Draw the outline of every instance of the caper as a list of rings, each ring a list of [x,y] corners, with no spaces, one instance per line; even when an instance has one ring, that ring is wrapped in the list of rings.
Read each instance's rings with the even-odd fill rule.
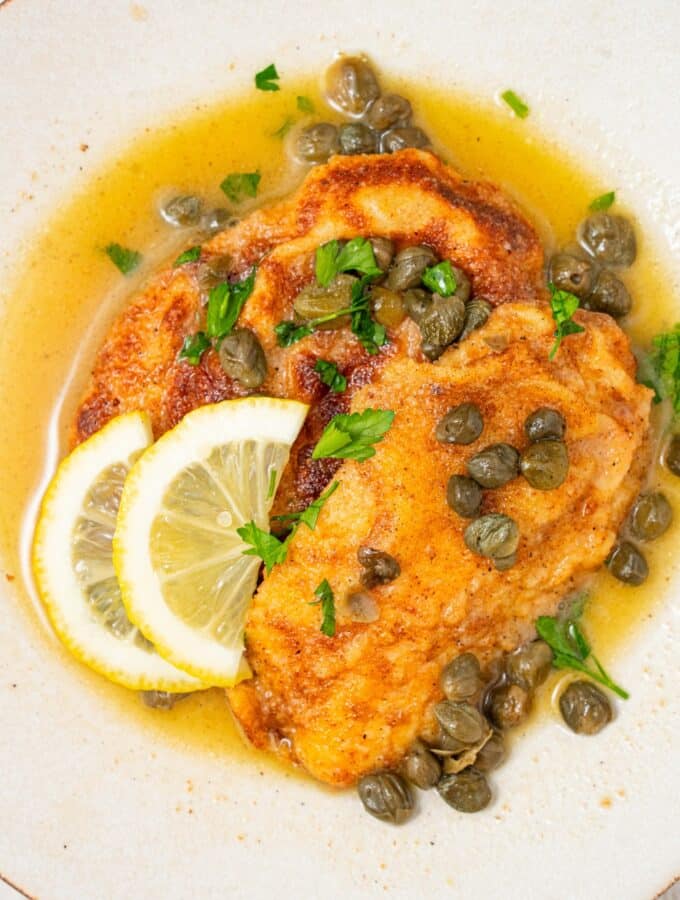
[[[491,304],[486,300],[482,298],[474,298],[466,303],[464,327],[459,338],[461,341],[468,337],[471,333],[484,325],[490,316],[492,309]]]
[[[398,94],[387,94],[379,97],[372,103],[365,116],[366,120],[371,127],[379,131],[384,131],[399,123],[404,123],[410,118],[412,111],[410,101]]]
[[[161,207],[160,212],[163,219],[169,224],[176,227],[189,227],[198,224],[202,210],[202,201],[198,196],[192,195],[182,195],[174,197]]]
[[[367,61],[359,57],[340,57],[328,70],[326,74],[326,93],[331,104],[342,111],[354,116],[361,116],[370,104],[379,97],[380,91],[376,75]]]
[[[473,767],[469,767],[458,773],[443,776],[437,786],[438,792],[445,802],[460,812],[471,813],[479,811],[485,808],[491,800],[491,792],[484,774]]]
[[[561,695],[559,701],[560,711],[565,722],[571,730],[579,734],[594,735],[603,729],[610,721],[612,717],[611,706],[607,697],[598,687],[589,681],[580,680],[572,682]]]
[[[448,756],[460,754],[470,749],[470,745],[454,738],[441,729],[435,746],[430,747],[431,752],[439,757],[444,758]]]
[[[403,294],[378,286],[371,288],[371,299],[374,318],[381,324],[389,328],[396,328],[402,323],[406,316],[406,311]]]
[[[343,309],[348,308],[351,304],[352,287],[357,280],[351,276],[343,274],[337,276],[326,286],[311,284],[302,289],[295,299],[293,305],[295,313],[302,319],[307,321],[334,314]],[[349,316],[342,316],[316,326],[323,329],[335,329],[345,327],[349,322]]]
[[[189,696],[191,692],[183,693],[175,693],[163,691],[152,690],[140,691],[140,696],[144,704],[151,708],[167,710],[172,709],[175,704]]]
[[[580,298],[586,297],[591,291],[593,287],[595,274],[593,265],[591,261],[567,252],[559,252],[552,257],[549,268],[549,279],[558,289],[567,291]]]
[[[455,295],[465,303],[467,303],[470,297],[471,289],[471,284],[470,280],[463,270],[455,266],[450,266],[456,283]]]
[[[505,663],[505,669],[508,679],[513,683],[518,685],[528,691],[532,691],[545,681],[550,671],[553,660],[553,653],[548,644],[541,640],[535,640],[519,647],[507,656]]]
[[[647,579],[649,571],[645,557],[634,545],[627,541],[618,542],[606,561],[607,567],[612,575],[620,581],[631,586],[639,586]]]
[[[503,729],[515,727],[522,723],[527,717],[531,708],[531,693],[517,684],[509,683],[493,689],[490,693],[487,704],[487,712],[493,723],[498,728]]]
[[[672,436],[665,450],[663,461],[668,470],[676,476],[680,477],[680,433]]]
[[[261,344],[254,332],[244,328],[235,328],[221,343],[219,349],[219,356],[222,367],[229,376],[242,384],[245,388],[253,389],[261,386],[267,376],[267,364],[265,354]]]
[[[367,812],[379,819],[394,824],[400,824],[410,816],[413,806],[411,791],[406,781],[399,775],[392,772],[385,771],[363,776],[359,781],[357,787],[360,798]]]
[[[432,249],[424,245],[406,247],[398,252],[388,273],[386,285],[392,290],[405,290],[416,287],[420,284],[422,276],[426,268],[433,265],[436,261],[436,257]]]
[[[419,323],[428,307],[432,301],[432,295],[428,292],[421,288],[413,288],[405,291],[403,296],[407,312],[411,319],[417,323]]]
[[[232,271],[233,261],[229,255],[223,254],[200,260],[197,270],[197,279],[199,288],[202,293],[206,294],[219,284],[228,280]]]
[[[497,571],[507,571],[515,565],[517,560],[517,553],[513,553],[506,556],[500,557],[494,557],[494,565]]]
[[[229,210],[223,207],[217,207],[204,214],[201,219],[200,225],[202,230],[208,234],[214,234],[228,227],[234,227],[241,220],[237,217],[232,215]]]
[[[382,135],[381,144],[382,151],[392,153],[407,148],[422,148],[430,146],[431,143],[426,133],[419,128],[414,126],[407,126],[403,127],[396,127],[387,131]]]
[[[506,755],[505,746],[502,734],[495,730],[492,735],[477,754],[474,765],[476,769],[484,773],[488,773],[498,767],[503,761]]]
[[[636,258],[636,243],[635,234],[629,221],[622,216],[614,215],[604,212],[597,212],[587,218],[579,228],[581,244],[594,256],[603,263],[621,266],[630,266]]]
[[[301,130],[296,138],[294,153],[298,160],[304,163],[318,164],[327,162],[329,158],[339,150],[338,129],[330,123],[323,122],[308,126]]]
[[[370,589],[377,586],[386,584],[394,580],[400,575],[401,571],[399,564],[395,558],[387,553],[373,548],[362,546],[357,553],[358,560],[363,570],[360,576],[361,584]]]
[[[438,359],[444,351],[461,333],[465,317],[465,304],[456,294],[448,297],[443,297],[438,294],[433,294],[431,302],[420,319],[419,326],[422,338],[421,351],[431,361]]]
[[[566,423],[563,417],[557,410],[547,407],[540,407],[528,416],[524,424],[524,429],[529,441],[534,442],[549,440],[561,440],[566,430]]]
[[[432,754],[426,745],[417,739],[407,752],[402,763],[402,772],[409,781],[417,787],[424,790],[434,787],[441,777],[441,766],[436,756]]]
[[[468,445],[477,440],[483,431],[484,423],[479,407],[475,403],[467,402],[451,408],[438,422],[435,431],[435,436],[438,442]]]
[[[594,289],[584,300],[582,304],[585,309],[608,314],[617,320],[630,312],[632,305],[631,297],[624,283],[615,275],[608,270],[604,270],[600,275]]]
[[[465,529],[464,538],[467,547],[473,552],[484,557],[495,558],[504,558],[514,554],[519,543],[519,528],[513,519],[504,514],[490,513],[475,520]]]
[[[446,700],[437,704],[434,709],[434,713],[437,720],[444,732],[456,740],[468,745],[477,743],[488,729],[486,721],[480,712],[468,702],[459,702]]]
[[[348,616],[355,622],[370,623],[378,620],[379,616],[379,610],[375,601],[371,595],[362,591],[356,591],[348,595],[346,599],[346,608]]]
[[[663,494],[659,492],[653,492],[648,494],[644,494],[637,498],[629,514],[629,521],[631,532],[635,538],[644,541],[652,541],[664,534],[671,524],[673,516],[671,505]]]
[[[486,447],[470,458],[467,462],[468,474],[484,488],[498,488],[518,476],[520,455],[515,448],[506,443],[496,443]]]
[[[468,652],[455,657],[442,671],[440,678],[440,685],[447,699],[454,701],[466,701],[474,704],[479,698],[483,687],[479,662],[474,654]]]
[[[544,440],[530,444],[522,453],[520,459],[520,472],[532,487],[538,490],[552,490],[560,486],[566,479],[569,467],[569,460],[566,446],[562,441]]]
[[[394,257],[395,249],[393,241],[384,237],[370,237],[368,240],[372,247],[377,267],[381,269],[384,273],[387,271]]]
[[[474,518],[478,516],[481,508],[482,498],[482,489],[473,479],[459,475],[452,475],[448,481],[446,498],[449,506],[459,515],[464,518]]]
[[[357,122],[341,124],[338,130],[338,137],[341,154],[348,155],[369,154],[377,152],[378,148],[378,136],[376,132],[363,123]]]

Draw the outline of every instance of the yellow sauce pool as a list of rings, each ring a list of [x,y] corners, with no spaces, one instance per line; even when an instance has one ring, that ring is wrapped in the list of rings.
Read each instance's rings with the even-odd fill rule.
[[[7,562],[7,577],[24,596],[28,627],[42,630],[47,652],[60,652],[65,665],[79,666],[57,644],[44,618],[30,583],[23,584],[35,511],[35,500],[51,465],[48,450],[58,441],[63,455],[65,433],[102,336],[128,296],[148,273],[190,242],[190,237],[164,225],[157,211],[160,200],[176,192],[201,194],[209,205],[229,206],[218,186],[227,173],[259,171],[262,177],[258,203],[287,192],[302,177],[285,156],[283,139],[275,134],[287,120],[302,121],[295,97],[303,95],[312,99],[319,118],[338,118],[330,114],[312,79],[286,83],[279,93],[248,92],[145,130],[63,204],[23,254],[4,327],[5,352],[0,362],[0,421],[12,424],[0,446],[0,465],[4,485],[0,520],[0,542]],[[530,119],[522,122],[491,102],[472,100],[426,86],[382,81],[411,98],[418,122],[428,131],[442,155],[469,177],[490,179],[510,191],[536,224],[549,250],[572,239],[591,199],[614,186],[599,182],[534,132]],[[584,623],[601,659],[616,672],[616,652],[646,617],[651,618],[674,570],[680,513],[673,529],[646,550],[652,576],[643,588],[625,588],[606,574],[599,575]],[[108,701],[161,737],[211,753],[254,757],[238,738],[220,690],[192,696],[167,713],[144,709],[136,696],[80,667],[82,677]],[[625,279],[636,302],[628,331],[641,343],[674,322],[678,312],[663,288],[669,281],[651,247],[641,239],[639,258]],[[144,253],[144,265],[132,278],[123,278],[101,250],[113,240]],[[680,511],[680,480],[660,471],[651,476]]]

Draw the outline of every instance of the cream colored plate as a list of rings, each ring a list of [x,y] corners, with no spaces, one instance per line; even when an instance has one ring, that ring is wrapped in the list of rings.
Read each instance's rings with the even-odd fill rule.
[[[31,895],[51,900],[79,898],[262,898],[435,897],[648,900],[680,873],[680,770],[676,757],[680,734],[680,618],[676,590],[616,664],[617,677],[637,689],[615,724],[594,741],[582,741],[549,724],[532,730],[501,772],[498,800],[481,816],[454,816],[428,796],[420,815],[400,831],[387,828],[363,815],[352,793],[337,795],[274,773],[259,774],[259,763],[197,753],[118,714],[105,689],[64,664],[58,648],[46,653],[44,636],[2,577],[0,680],[3,820],[0,830],[0,872]],[[13,0],[0,6],[0,223],[0,296],[13,268],[16,250],[84,173],[80,141],[91,144],[86,166],[97,166],[122,140],[177,108],[249,83],[256,66],[275,60],[282,70],[322,68],[336,49],[366,49],[384,66],[489,94],[509,86],[531,93],[533,121],[602,170],[606,185],[624,184],[648,234],[680,267],[678,85],[680,81],[680,7],[661,0],[599,4],[578,0],[568,4],[477,1],[468,3],[343,0],[280,3],[216,0],[84,3],[73,0]],[[11,425],[0,411],[3,441],[11,439]],[[25,350],[36,355],[50,349],[33,345]]]

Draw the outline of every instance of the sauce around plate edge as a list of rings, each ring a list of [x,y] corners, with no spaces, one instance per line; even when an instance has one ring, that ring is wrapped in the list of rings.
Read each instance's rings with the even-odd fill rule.
[[[230,206],[237,215],[248,209],[228,203],[218,185],[229,172],[261,171],[261,189],[253,207],[290,191],[305,171],[290,164],[277,131],[287,121],[339,120],[320,97],[315,79],[285,81],[280,92],[265,94],[252,90],[147,131],[124,148],[76,193],[37,235],[21,261],[3,325],[6,351],[0,363],[0,417],[12,425],[12,439],[0,445],[0,464],[6,487],[0,517],[0,545],[15,583],[52,653],[55,642],[31,584],[21,584],[20,573],[29,573],[28,556],[38,498],[55,462],[65,452],[65,431],[88,376],[95,353],[109,325],[141,280],[194,241],[190,232],[172,230],[158,217],[158,203],[175,192],[200,194],[211,205]],[[396,81],[382,75],[383,85],[412,99],[415,121],[428,132],[441,156],[469,177],[490,179],[512,193],[535,224],[548,251],[570,241],[592,198],[616,186],[625,199],[625,186],[601,183],[536,133],[529,120],[520,121],[504,110],[427,85]],[[661,469],[650,473],[650,483],[665,491],[677,512],[674,526],[660,540],[645,547],[652,574],[643,588],[625,587],[603,571],[596,576],[584,623],[601,660],[616,673],[616,652],[662,598],[675,569],[674,550],[680,527],[680,481]],[[168,713],[145,709],[134,695],[79,667],[103,698],[168,740],[262,765],[265,755],[242,746],[220,690],[189,697]],[[635,302],[626,330],[642,343],[672,324],[677,313],[665,287],[670,282],[638,227],[640,250],[637,262],[624,276]],[[144,266],[131,278],[125,279],[101,250],[112,240],[144,253]],[[296,97],[309,96],[317,110],[313,118],[298,112]],[[538,710],[549,707],[551,684],[538,691]],[[78,667],[65,650],[61,654],[65,663]],[[22,521],[21,541],[17,542],[16,522]]]

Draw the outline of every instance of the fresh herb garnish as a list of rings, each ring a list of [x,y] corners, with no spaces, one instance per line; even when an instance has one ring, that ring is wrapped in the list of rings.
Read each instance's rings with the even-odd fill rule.
[[[277,478],[278,474],[276,469],[271,469],[270,475],[267,494],[265,499],[270,499],[274,497],[276,486]]]
[[[319,599],[310,603],[310,605],[316,605],[321,604],[322,618],[322,623],[320,627],[321,632],[330,637],[334,637],[336,627],[334,594],[326,578],[315,589],[314,593]]]
[[[657,397],[661,400],[670,399],[674,417],[680,416],[680,322],[671,331],[659,334],[652,341],[652,348],[647,358],[650,370],[650,381],[649,386],[653,388]]]
[[[274,566],[285,561],[290,544],[299,527],[303,524],[313,531],[316,526],[320,512],[326,501],[339,486],[339,482],[333,482],[322,494],[305,509],[300,512],[273,517],[275,520],[284,521],[288,520],[292,521],[292,529],[288,536],[283,540],[260,528],[252,520],[236,530],[244,542],[251,545],[248,550],[243,551],[244,555],[259,556],[263,561],[268,574]]]
[[[597,211],[601,211],[609,209],[615,201],[616,197],[615,191],[611,191],[603,194],[594,199],[589,205],[589,210],[594,212]]]
[[[315,108],[310,98],[303,96],[296,96],[296,103],[298,110],[302,112],[307,114],[311,114],[315,112]]]
[[[426,268],[422,278],[422,283],[431,291],[438,294],[443,297],[447,297],[455,293],[457,286],[456,279],[450,261],[445,260],[432,267]]]
[[[509,89],[501,93],[501,97],[510,108],[512,109],[516,116],[522,119],[526,118],[529,114],[529,107],[513,90]]]
[[[225,194],[232,202],[237,203],[245,196],[253,198],[256,196],[261,176],[258,171],[249,173],[231,173],[221,182],[220,187]]]
[[[280,77],[276,69],[275,64],[272,63],[264,69],[256,73],[255,78],[255,85],[257,89],[264,91],[280,91],[280,86],[276,83]]]
[[[173,267],[178,267],[186,263],[197,261],[200,257],[201,253],[201,246],[195,246],[186,250],[177,257],[173,263]]]
[[[122,274],[127,275],[139,266],[143,258],[141,253],[124,247],[117,243],[110,243],[104,249],[105,253]]]
[[[284,121],[282,125],[274,132],[273,132],[272,136],[279,139],[283,139],[288,133],[295,123],[293,118],[289,116]]]
[[[318,283],[323,286],[328,286],[335,276],[342,272],[355,271],[363,275],[373,277],[383,273],[377,266],[373,249],[367,238],[357,237],[349,241],[341,248],[339,241],[332,240],[318,247],[316,253],[316,275]]]
[[[549,359],[552,360],[555,356],[563,339],[569,335],[584,332],[584,328],[572,320],[572,316],[579,307],[580,303],[578,298],[569,292],[563,290],[559,290],[551,283],[549,287],[551,291],[550,303],[553,317],[557,327],[554,333],[555,341],[549,354]]]
[[[364,461],[375,455],[374,444],[380,442],[391,426],[395,416],[393,410],[367,409],[360,413],[336,415],[325,428],[312,454],[312,459],[331,458]]]
[[[211,346],[211,342],[202,330],[194,334],[185,336],[182,347],[179,353],[179,359],[186,359],[190,365],[197,366],[200,362],[203,353]]]
[[[255,272],[253,271],[247,278],[240,282],[233,284],[225,282],[219,284],[210,291],[207,309],[206,330],[209,337],[220,341],[231,332],[245,303],[252,292],[254,286]]]
[[[336,364],[322,359],[317,359],[314,367],[314,371],[319,374],[321,382],[328,386],[333,393],[341,393],[345,391],[347,387],[347,381],[345,376],[340,373]]]
[[[629,693],[612,681],[592,651],[588,642],[577,622],[583,607],[574,609],[564,618],[541,616],[536,621],[536,630],[539,635],[550,647],[553,652],[553,665],[559,669],[573,669],[584,673],[594,680],[610,689],[624,699],[628,699]],[[595,668],[586,664],[589,659],[593,661]]]
[[[277,337],[277,342],[280,347],[289,347],[313,333],[313,328],[307,325],[298,325],[294,322],[289,320],[284,320],[275,326],[274,331]],[[313,321],[318,323],[318,319]]]

